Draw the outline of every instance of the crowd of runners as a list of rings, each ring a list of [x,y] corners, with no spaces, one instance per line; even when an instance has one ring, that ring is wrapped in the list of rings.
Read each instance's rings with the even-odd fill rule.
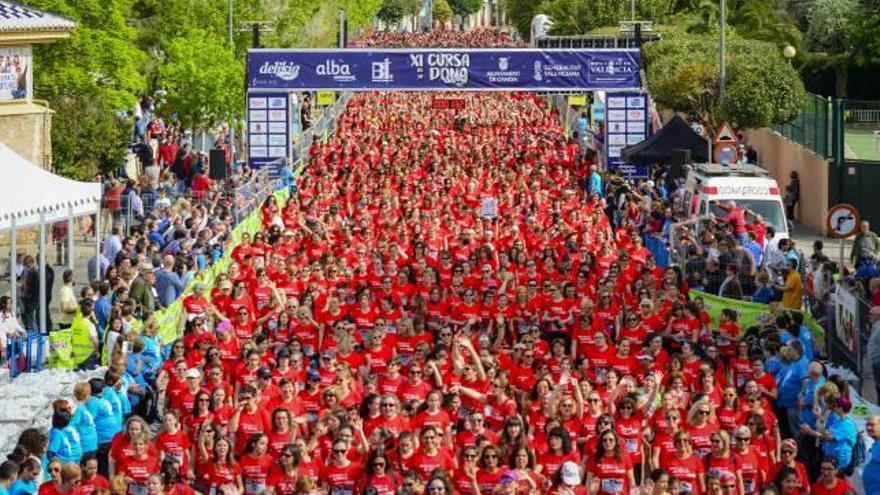
[[[641,236],[665,210],[661,200],[641,223],[607,213],[603,196],[595,193],[577,141],[567,137],[558,117],[538,95],[521,93],[462,94],[464,110],[431,110],[430,94],[374,93],[354,96],[334,135],[313,145],[297,194],[285,206],[270,197],[262,208],[264,229],[230,252],[234,262],[210,292],[201,287],[183,300],[187,329],[165,360],[155,357],[156,322],[148,318],[142,329],[112,317],[103,333],[112,337],[107,375],[75,385],[76,402],[56,401],[51,431],[27,430],[0,471],[0,486],[14,493],[81,495],[236,494],[428,495],[795,494],[849,494],[857,440],[847,384],[815,361],[798,312],[781,313],[761,331],[744,334],[731,310],[716,321],[688,293],[688,283],[679,270],[658,268]],[[503,32],[379,35],[362,41],[364,46],[512,46],[516,42]],[[869,434],[880,436],[880,417],[868,422]],[[494,208],[483,208],[486,197],[498,200]]]

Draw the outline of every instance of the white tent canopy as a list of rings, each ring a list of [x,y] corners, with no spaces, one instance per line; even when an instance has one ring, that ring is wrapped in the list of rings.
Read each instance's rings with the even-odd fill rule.
[[[74,181],[51,173],[21,157],[4,144],[0,142],[0,163],[6,179],[0,182],[0,231],[10,229],[14,216],[16,229],[39,224],[42,212],[46,223],[67,219],[71,213],[75,217],[97,213],[100,207],[101,183]]]

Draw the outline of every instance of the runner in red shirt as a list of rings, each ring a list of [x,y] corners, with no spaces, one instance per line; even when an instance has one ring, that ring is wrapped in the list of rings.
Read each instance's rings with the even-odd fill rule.
[[[160,466],[158,458],[148,452],[148,441],[145,435],[132,438],[131,443],[133,452],[132,455],[125,457],[118,467],[117,471],[125,477],[128,484],[127,495],[144,495],[148,493],[147,485],[149,477],[158,473]]]
[[[621,495],[630,493],[630,489],[636,486],[632,464],[624,446],[622,446],[615,432],[607,431],[600,435],[596,454],[591,456],[591,460],[587,468],[587,485],[591,493],[599,495]]]
[[[254,433],[244,446],[244,453],[240,458],[239,464],[244,491],[245,495],[258,495],[264,493],[268,485],[267,481],[270,469],[273,465],[275,461],[268,453],[268,436],[262,433]]]
[[[332,449],[329,462],[322,470],[320,476],[321,482],[325,484],[332,495],[358,495],[360,486],[363,478],[363,469],[361,465],[348,459],[347,456],[349,448],[346,443],[341,441],[332,443]]]
[[[691,453],[691,439],[689,434],[683,431],[679,431],[674,437],[675,445],[675,453],[668,458],[661,459],[661,465],[673,476],[681,483],[682,489],[693,493],[697,495],[704,493],[706,489],[705,482],[705,469],[701,459]]]

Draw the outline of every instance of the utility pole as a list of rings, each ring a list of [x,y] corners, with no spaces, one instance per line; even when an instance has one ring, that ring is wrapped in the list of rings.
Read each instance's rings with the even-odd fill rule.
[[[631,0],[630,3],[631,17],[631,21],[635,23],[636,17],[636,4],[635,0]]]
[[[339,14],[339,27],[338,48],[346,48],[347,42],[347,25],[346,12],[344,9],[340,9]]]
[[[721,25],[719,55],[720,59],[719,96],[719,103],[724,101],[726,82],[726,0],[720,0],[720,23]]]

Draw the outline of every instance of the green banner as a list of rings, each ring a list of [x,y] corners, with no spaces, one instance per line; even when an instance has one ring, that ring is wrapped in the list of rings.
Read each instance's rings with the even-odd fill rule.
[[[230,241],[225,250],[222,258],[207,268],[188,285],[183,294],[169,307],[154,313],[159,328],[158,335],[163,345],[167,345],[178,339],[182,335],[185,325],[185,319],[182,304],[182,299],[190,294],[195,283],[201,283],[205,285],[205,294],[210,294],[215,284],[218,275],[227,271],[232,261],[231,254],[234,248],[240,245],[243,233],[248,233],[252,235],[262,229],[261,209],[257,208],[253,211],[241,222],[234,228],[230,236]],[[286,203],[289,192],[287,188],[274,193],[280,206]]]
[[[770,314],[773,318],[786,309],[776,304],[769,305],[721,297],[695,290],[691,290],[689,294],[691,299],[702,298],[705,303],[705,309],[715,322],[719,321],[721,310],[728,308],[735,310],[738,315],[737,324],[744,330],[757,325],[758,317],[763,314]],[[825,331],[809,313],[802,311],[797,311],[804,315],[804,322],[813,333],[813,348],[825,349]]]

